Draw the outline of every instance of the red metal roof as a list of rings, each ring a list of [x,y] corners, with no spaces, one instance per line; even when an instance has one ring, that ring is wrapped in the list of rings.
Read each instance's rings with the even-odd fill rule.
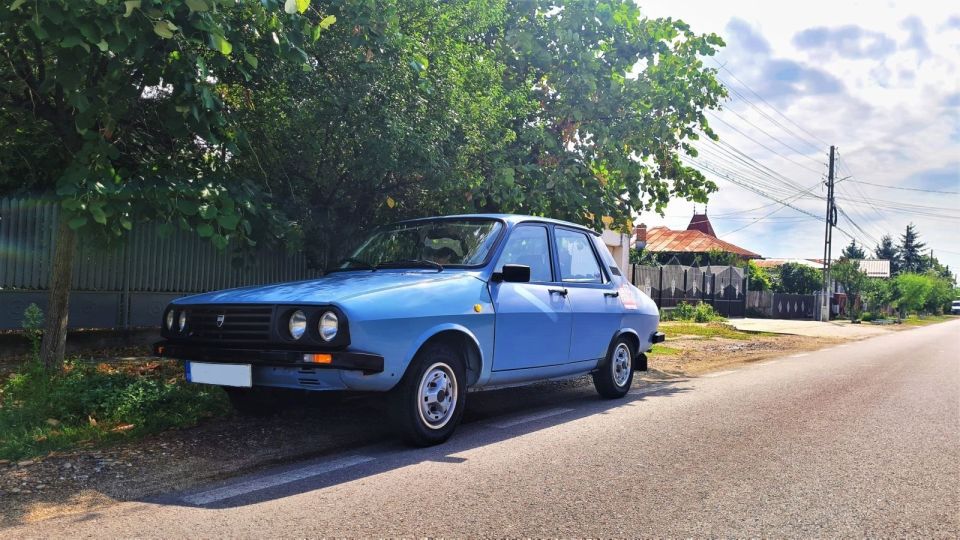
[[[662,227],[655,227],[647,231],[647,240],[645,249],[654,252],[685,253],[706,253],[712,250],[718,250],[733,253],[746,258],[761,258],[758,254],[712,236],[698,230],[689,230],[677,231]]]

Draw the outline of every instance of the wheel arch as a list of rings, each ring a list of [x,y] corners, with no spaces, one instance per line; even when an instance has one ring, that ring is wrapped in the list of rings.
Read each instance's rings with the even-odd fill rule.
[[[477,383],[483,371],[484,363],[483,353],[477,338],[470,330],[460,325],[450,324],[435,328],[426,333],[419,339],[406,359],[406,367],[404,373],[409,370],[414,358],[427,346],[436,343],[443,343],[462,353],[466,366],[467,384],[469,388]]]
[[[618,339],[622,337],[627,338],[633,348],[634,356],[641,354],[640,348],[641,340],[636,331],[631,328],[623,328],[618,330],[611,339],[608,348],[608,355],[609,355]]]

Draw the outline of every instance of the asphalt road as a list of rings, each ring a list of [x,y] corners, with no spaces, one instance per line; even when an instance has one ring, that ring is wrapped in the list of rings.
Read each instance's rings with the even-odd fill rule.
[[[576,385],[529,401],[530,407],[508,404],[510,393],[470,394],[472,420],[442,447],[412,451],[393,443],[367,446],[148,501],[119,504],[102,511],[1,531],[0,536],[130,537],[501,536],[834,536],[958,537],[960,529],[960,320],[715,373],[699,378],[637,388],[626,400],[599,401],[590,388]]]

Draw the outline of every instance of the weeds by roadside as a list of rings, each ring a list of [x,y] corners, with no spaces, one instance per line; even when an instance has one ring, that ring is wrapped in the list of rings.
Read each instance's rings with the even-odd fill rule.
[[[722,321],[726,319],[716,313],[711,305],[701,302],[694,305],[684,302],[680,302],[676,307],[668,310],[661,309],[661,321],[691,321],[699,323],[704,323],[714,321]]]
[[[771,335],[766,333],[748,332],[741,331],[728,324],[721,322],[712,322],[704,324],[700,324],[689,322],[668,322],[660,323],[660,329],[667,334],[668,339],[680,336],[696,336],[706,338],[723,338],[739,340],[749,340],[758,336]]]
[[[91,446],[122,438],[137,437],[167,429],[195,425],[204,418],[226,414],[230,408],[220,388],[185,384],[180,367],[171,362],[149,362],[123,366],[76,361],[68,362],[62,372],[49,372],[38,361],[31,361],[5,381],[0,381],[0,459],[17,460],[79,446]]]

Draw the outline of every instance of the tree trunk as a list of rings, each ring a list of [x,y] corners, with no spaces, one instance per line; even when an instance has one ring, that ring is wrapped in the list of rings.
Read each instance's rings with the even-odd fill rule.
[[[77,233],[67,225],[67,221],[61,214],[52,268],[48,300],[45,318],[45,325],[41,347],[40,356],[46,368],[59,371],[63,364],[67,334],[69,302],[72,274],[77,237]]]

